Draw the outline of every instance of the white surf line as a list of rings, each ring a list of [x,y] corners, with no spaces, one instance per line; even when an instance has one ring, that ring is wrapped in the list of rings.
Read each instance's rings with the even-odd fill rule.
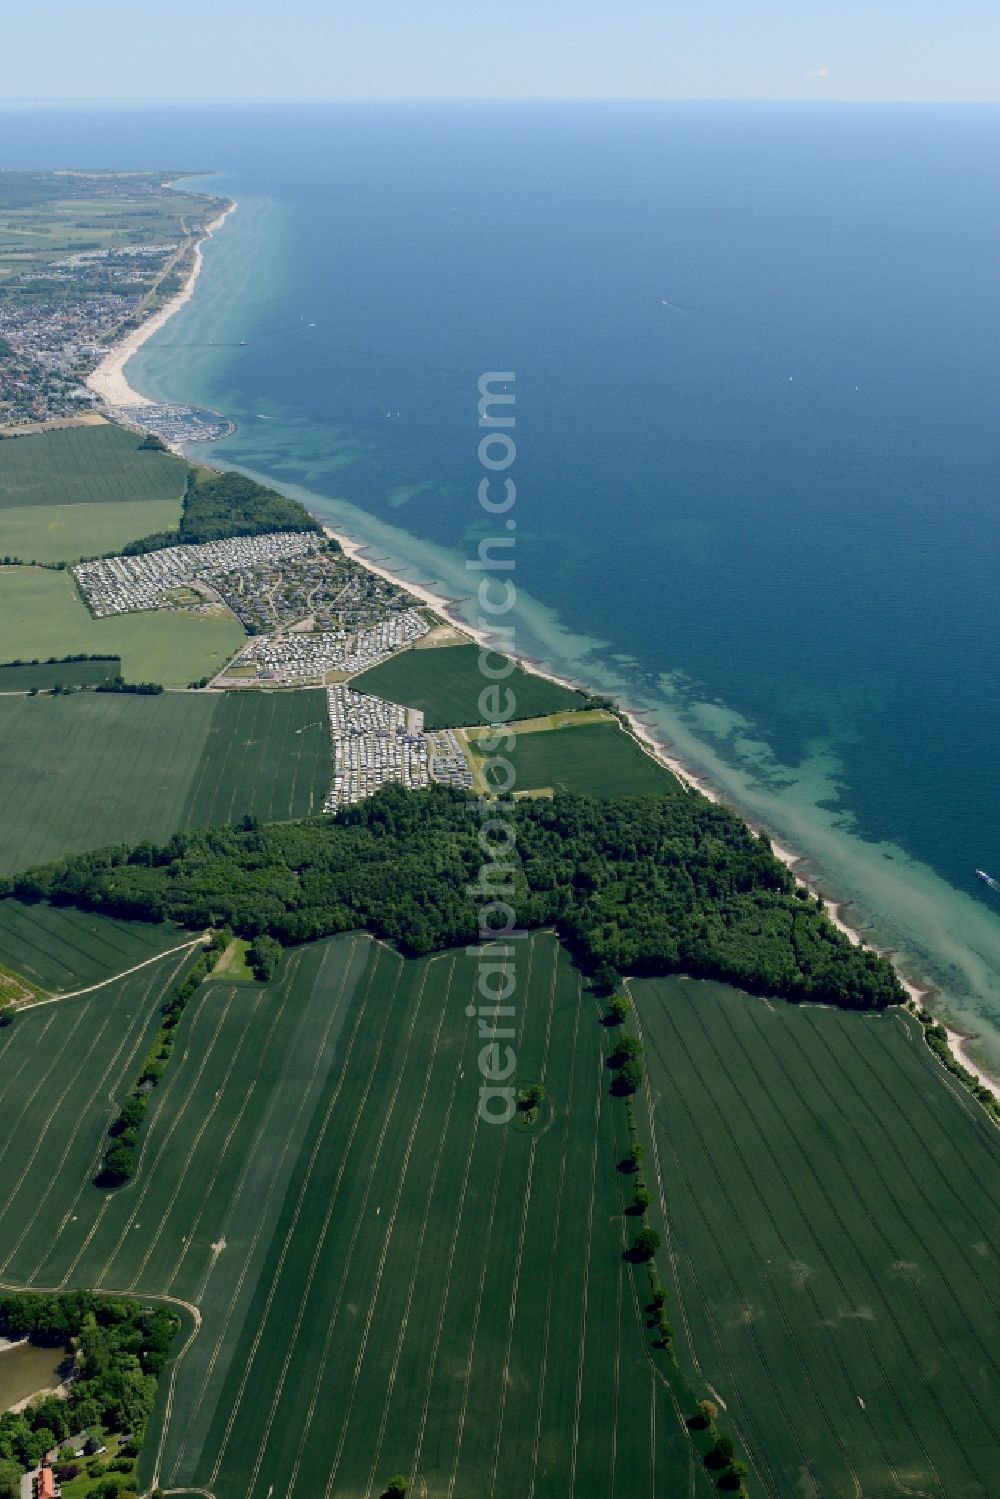
[[[57,1166],[50,1174],[48,1186],[36,1203],[34,1211],[17,1242],[0,1266],[0,1273],[4,1272],[37,1221],[58,1181],[69,1154],[84,1129],[89,1129],[91,1124],[87,1116],[111,1074],[117,1067],[122,1051],[134,1033],[132,1048],[124,1066],[120,1070],[124,1072],[131,1063],[143,1040],[143,1034],[149,1015],[142,1010],[148,1000],[152,982],[140,999],[131,1024],[123,1033],[119,1044],[86,1102],[75,1110],[76,1124],[69,1137]],[[42,1144],[54,1114],[51,1114],[22,1173],[22,1181]],[[60,1223],[58,1231],[41,1263],[45,1261],[72,1216],[71,1206]],[[93,1045],[68,1086],[72,1087],[81,1075],[94,1050]],[[118,1017],[114,1011],[109,1011],[106,1021],[95,1039],[95,1044],[99,1043],[111,1019]],[[78,1188],[73,1205],[79,1201],[80,1192]]]
[[[536,1133],[531,1137],[528,1168],[514,1271],[508,1325],[508,1332],[501,1381],[501,1392],[489,1494],[494,1499],[502,1442],[502,1432],[505,1415],[518,1300],[519,1284],[530,1204],[537,1147],[540,1136]],[[558,947],[552,946],[553,966],[549,989],[549,999],[541,1069],[541,1082],[545,1080],[547,1073],[555,996],[558,978]]]
[[[580,1329],[580,1336],[570,1474],[569,1499],[574,1499],[578,1453],[579,1429],[586,1353],[587,1319],[592,1253],[592,1235],[596,1189],[599,1125],[603,1099],[604,1059],[602,1052],[597,1059],[597,1097],[594,1120],[590,1202],[588,1208],[586,1246],[586,1266],[584,1275]]]
[[[241,1056],[248,1029],[259,1008],[263,995],[263,990],[259,990],[254,1007],[245,1023],[244,1028],[219,1087],[209,1108],[206,1112],[188,1151],[187,1156],[177,1178],[171,1197],[160,1215],[159,1226],[146,1251],[132,1279],[129,1289],[133,1291],[157,1247],[180,1194],[187,1180],[188,1172],[205,1132],[221,1104],[236,1064]],[[234,986],[223,1019],[223,1024],[237,992]],[[202,1193],[203,1203],[207,1193]]]
[[[205,945],[208,940],[208,933],[204,934],[187,942],[168,949],[94,984],[76,990],[59,993],[18,1008],[17,1014],[25,1014],[43,1007],[58,1004],[95,992],[147,967],[179,952],[186,952],[196,946]]]
[[[312,1256],[305,1289],[301,1295],[292,1336],[289,1340],[279,1384],[274,1396],[266,1430],[258,1449],[257,1460],[248,1493],[252,1492],[265,1456],[265,1451],[297,1342],[316,1271],[356,1133],[360,1127],[384,1044],[386,1032],[405,965],[397,954],[399,966],[390,1004],[386,1010],[383,1027],[360,1102],[355,1110],[348,1141],[342,1151],[337,1177],[330,1195],[321,1232]],[[357,1240],[366,1208],[376,1166],[395,1101],[395,1092],[385,1116],[376,1152],[369,1168],[369,1180],[347,1253],[336,1302],[328,1323],[319,1373],[314,1382],[309,1418],[310,1423],[318,1399],[322,1377],[325,1373],[325,1356],[329,1350]],[[313,1151],[300,1195],[298,1207],[303,1205],[317,1160],[346,1075],[342,1073],[330,1102]],[[308,1432],[307,1426],[301,1435],[296,1461],[296,1475]],[[409,1046],[397,1071],[396,1093],[406,1067]],[[418,1012],[427,979],[425,970],[416,1006]],[[411,1019],[410,1038],[416,1021],[415,1013]],[[280,1266],[271,1287],[276,1287]],[[295,1482],[289,1481],[288,1493],[292,1491]],[[297,1224],[297,1213],[291,1229]]]
[[[405,1186],[411,1154],[428,1094],[447,1005],[447,989],[446,997],[441,1009],[426,1070],[419,1102],[408,1137],[391,1213],[383,1240],[373,1293],[370,1299],[364,1328],[353,1372],[350,1395],[341,1430],[341,1438],[326,1488],[326,1496],[331,1495],[353,1409],[365,1354],[396,1221]],[[407,1068],[405,1060],[399,1070],[400,1078]],[[428,963],[425,974],[430,971],[431,963]],[[381,1139],[378,1150],[381,1156]]]
[[[338,1013],[344,989],[359,945],[355,938],[344,966],[337,998],[330,1009],[320,1045],[315,1052],[312,1072],[307,1085],[299,1090],[299,1103],[293,1120],[285,1135],[281,1155],[271,1176],[264,1202],[258,1214],[255,1231],[231,1296],[224,1320],[202,1380],[200,1391],[188,1421],[171,1472],[176,1474],[184,1458],[193,1425],[198,1418],[216,1366],[266,1222],[270,1204],[282,1175],[283,1167],[301,1118],[315,1085],[330,1032]],[[279,1102],[280,1090],[276,1085],[271,1091],[267,1109],[257,1129],[223,1223],[222,1237],[230,1230],[233,1217],[242,1204],[246,1183]],[[287,1052],[291,1055],[308,1023],[309,1007],[305,1005]],[[284,988],[284,1008],[301,964],[301,958],[293,965],[289,963]],[[199,1300],[206,1295],[209,1281],[218,1262],[217,1256],[210,1261],[197,1290]],[[365,1001],[359,1015],[348,1051],[349,1057],[370,990],[376,964],[372,965]],[[334,948],[330,946],[317,975],[318,981]]]
[[[534,1499],[536,1486],[548,1361],[555,1273],[555,1261],[562,1228],[561,1208],[563,1200],[574,1096],[576,1087],[576,1060],[581,1011],[583,1007],[582,986],[578,980],[578,1002],[575,1008],[573,1039],[570,1059],[569,1086],[566,1108],[566,1124],[564,1130],[554,1221],[554,1237],[550,1261],[544,1325],[543,1348],[540,1368],[535,1429],[532,1447],[532,1466],[528,1499]]]
[[[453,1069],[451,1091],[440,1135],[427,1195],[427,1210],[422,1216],[414,1263],[414,1270],[410,1278],[406,1302],[386,1391],[379,1431],[368,1481],[365,1499],[371,1499],[381,1455],[400,1360],[405,1341],[427,1228],[430,1220],[430,1207],[433,1200],[459,1082],[459,1071]],[[462,1043],[468,1041],[469,1025],[467,1021]],[[451,979],[449,979],[448,996],[451,991]]]

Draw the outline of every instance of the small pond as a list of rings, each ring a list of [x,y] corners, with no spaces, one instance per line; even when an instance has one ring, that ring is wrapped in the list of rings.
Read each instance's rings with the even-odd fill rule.
[[[0,1338],[0,1412],[5,1410],[41,1390],[57,1386],[59,1382],[59,1367],[67,1356],[62,1347],[44,1347],[25,1342],[10,1344]]]

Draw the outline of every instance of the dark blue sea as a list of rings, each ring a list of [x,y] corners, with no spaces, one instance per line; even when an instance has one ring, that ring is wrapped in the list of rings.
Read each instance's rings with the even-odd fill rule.
[[[720,792],[797,851],[913,973],[939,984],[956,1021],[985,1034],[984,1053],[1000,1066],[1000,899],[974,877],[976,866],[1000,875],[997,579],[1000,574],[997,347],[1000,342],[1000,109],[943,105],[431,104],[4,111],[0,116],[1,164],[198,170],[240,206],[210,245],[195,297],[128,366],[132,385],[153,397],[208,403],[236,419],[238,434],[210,454],[306,494],[315,509],[408,574],[460,600],[471,592],[464,561],[480,539],[477,380],[488,369],[516,374],[518,647],[527,655],[579,680],[615,691]]]

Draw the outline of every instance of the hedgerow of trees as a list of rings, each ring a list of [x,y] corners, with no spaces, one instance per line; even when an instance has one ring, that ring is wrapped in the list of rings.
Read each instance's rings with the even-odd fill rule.
[[[736,815],[698,795],[680,792],[669,798],[621,798],[604,801],[570,795],[512,803],[504,813],[516,836],[517,856],[508,866],[486,869],[487,886],[512,907],[520,929],[554,927],[585,969],[611,977],[676,972],[729,980],[750,990],[862,1009],[877,1009],[905,998],[890,963],[839,934],[813,899],[801,899],[786,868]],[[246,939],[266,935],[286,945],[365,928],[414,956],[478,940],[483,860],[475,802],[441,785],[412,793],[391,785],[367,800],[331,816],[268,826],[245,825],[179,833],[160,848],[148,842],[80,854],[0,881],[0,894],[72,904],[127,918],[229,928]]]
[[[175,1047],[177,1026],[188,1003],[202,982],[208,975],[229,940],[227,932],[213,933],[207,949],[196,961],[179,984],[175,986],[161,1008],[162,1021],[126,1100],[107,1131],[111,1141],[94,1184],[106,1188],[117,1188],[130,1179],[135,1171],[139,1142],[152,1091],[160,1084]]]

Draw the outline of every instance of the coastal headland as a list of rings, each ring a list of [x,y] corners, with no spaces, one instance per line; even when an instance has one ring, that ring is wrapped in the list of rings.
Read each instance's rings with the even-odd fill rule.
[[[125,376],[125,366],[141,346],[191,299],[203,265],[200,238],[184,285],[159,312],[114,344],[87,382],[108,406],[151,406],[151,399],[134,390]],[[333,525],[317,510],[313,514],[327,536],[339,544],[347,556],[373,574],[404,589],[444,621],[484,648],[499,648],[500,642],[490,631],[469,622],[461,601],[413,580],[404,571],[387,565],[371,545]],[[892,956],[873,942],[850,919],[851,907],[830,895],[830,883],[814,862],[776,839],[772,831],[736,804],[733,809],[769,838],[774,853],[813,896],[823,896],[827,913],[834,926],[855,944]],[[699,769],[678,756],[672,745],[654,732],[639,714],[625,706],[615,705],[620,720],[644,751],[682,784],[714,801],[726,804],[726,798]],[[968,1046],[976,1038],[946,1025],[949,1046],[957,1064],[1000,1099],[1000,1080],[969,1055]],[[515,648],[506,651],[526,670],[567,689],[593,693],[593,683],[556,671]],[[903,972],[899,979],[916,1008],[947,1006],[947,996],[936,986]],[[231,201],[206,227],[204,238],[218,232],[239,204]],[[169,444],[176,452],[183,452],[183,442]]]
[[[466,614],[467,600],[418,581],[301,499],[239,469],[193,463],[114,420],[0,443],[0,518],[14,514],[27,552],[0,565],[0,621],[19,646],[0,667],[4,847],[0,851],[0,1153],[14,1164],[0,1191],[1,1328],[66,1345],[73,1371],[55,1399],[0,1414],[0,1457],[25,1473],[56,1444],[73,1499],[124,1493],[454,1495],[678,1492],[778,1499],[803,1487],[842,1495],[904,1488],[938,1499],[985,1493],[994,1468],[987,1298],[998,1219],[985,1183],[995,1166],[997,1096],[950,1051],[921,986],[902,980],[784,841],[769,839],[628,706],[553,671]],[[102,363],[104,412],[151,408],[126,378],[126,363],[156,327],[130,329]],[[131,1403],[83,1402],[89,1359],[107,1366]],[[201,262],[196,246],[189,277],[155,326],[190,300]],[[99,514],[117,550],[85,556]],[[505,709],[489,690],[498,665],[516,700]]]

